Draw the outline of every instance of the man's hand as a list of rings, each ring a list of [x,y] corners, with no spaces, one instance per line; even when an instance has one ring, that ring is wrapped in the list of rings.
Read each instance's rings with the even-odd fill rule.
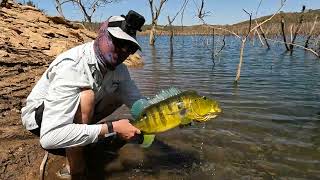
[[[132,138],[135,134],[139,134],[141,133],[140,130],[135,127],[130,123],[128,119],[123,119],[116,121],[112,122],[113,126],[113,130],[122,138],[126,140],[128,140]]]

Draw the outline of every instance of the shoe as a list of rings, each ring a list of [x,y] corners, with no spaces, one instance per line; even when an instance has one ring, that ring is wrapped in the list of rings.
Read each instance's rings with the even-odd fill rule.
[[[69,169],[65,166],[63,168],[59,170],[56,174],[58,178],[63,179],[71,180],[72,179],[71,176]]]

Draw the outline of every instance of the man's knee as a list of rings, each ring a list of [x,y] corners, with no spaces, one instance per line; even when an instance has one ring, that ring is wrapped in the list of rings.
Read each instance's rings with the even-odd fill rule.
[[[74,121],[75,123],[84,124],[89,124],[93,114],[94,108],[94,104],[95,97],[94,93],[92,89],[83,89],[80,94],[80,103],[76,113]]]
[[[58,135],[56,130],[55,130],[48,133],[47,133],[40,137],[40,144],[42,148],[47,149],[54,149],[59,148],[59,144],[57,144],[55,140],[57,139],[55,138],[60,136]]]

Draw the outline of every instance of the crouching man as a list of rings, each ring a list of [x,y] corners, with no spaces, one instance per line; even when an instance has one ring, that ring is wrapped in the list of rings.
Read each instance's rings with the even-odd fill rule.
[[[135,84],[131,79],[126,66],[122,63],[129,55],[134,53],[141,48],[139,44],[136,40],[136,32],[140,30],[145,21],[144,17],[133,11],[129,11],[126,16],[112,16],[101,25],[96,39],[92,41],[73,48],[61,54],[53,61],[32,90],[27,99],[26,105],[22,109],[21,115],[23,124],[28,130],[40,137],[40,143],[42,147],[50,152],[65,152],[67,161],[67,166],[59,172],[61,176],[68,176],[74,179],[78,179],[85,176],[84,146],[98,141],[98,139],[103,138],[115,133],[124,140],[128,140],[136,134],[140,134],[140,130],[136,128],[130,123],[128,119],[123,119],[103,124],[95,124],[96,122],[109,115],[119,107],[124,104],[130,108],[135,101],[141,98],[141,94]]]

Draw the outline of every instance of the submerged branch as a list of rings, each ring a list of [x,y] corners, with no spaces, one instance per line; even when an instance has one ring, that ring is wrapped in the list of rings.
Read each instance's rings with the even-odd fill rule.
[[[294,46],[299,47],[307,51],[309,51],[318,57],[320,57],[320,54],[318,53],[314,50],[310,48],[305,48],[304,46],[296,44],[290,43],[287,44]],[[285,42],[271,39],[266,38],[270,41],[271,41],[279,43],[283,43]]]

